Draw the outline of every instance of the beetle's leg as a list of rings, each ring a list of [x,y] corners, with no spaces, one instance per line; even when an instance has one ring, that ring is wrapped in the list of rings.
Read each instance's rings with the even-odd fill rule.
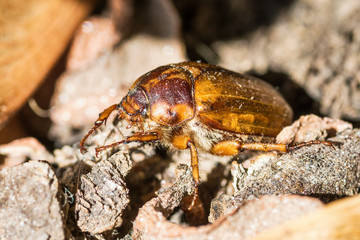
[[[214,145],[211,150],[213,154],[220,155],[235,155],[244,150],[267,151],[265,152],[270,151],[287,152],[287,146],[286,144],[266,143],[242,143],[239,141],[234,140],[234,141],[228,140],[230,141],[222,141]]]
[[[235,155],[244,150],[265,151],[263,152],[275,151],[284,153],[292,151],[301,147],[316,144],[324,144],[333,147],[332,143],[327,141],[321,141],[319,140],[306,142],[297,144],[293,146],[289,146],[285,144],[275,143],[242,143],[239,141],[233,141],[222,141],[218,143],[213,146],[211,151],[215,154],[220,155]]]
[[[335,149],[334,144],[333,142],[318,140],[312,140],[310,141],[305,142],[294,144],[296,145],[290,146],[288,147],[288,151],[292,151],[299,148],[304,147],[302,146],[307,146],[315,144],[324,144],[324,145],[332,147],[334,149]]]
[[[172,142],[173,146],[181,150],[190,149],[191,156],[191,160],[192,174],[195,181],[195,183],[197,186],[200,182],[199,174],[198,159],[197,151],[195,146],[192,140],[189,136],[183,135],[176,135],[172,140]],[[197,188],[196,190],[196,195],[197,193]]]
[[[176,135],[172,140],[172,142],[173,146],[181,150],[190,149],[191,156],[191,160],[192,174],[196,186],[195,188],[194,199],[192,203],[189,208],[191,209],[195,204],[198,200],[198,186],[200,182],[199,172],[198,159],[197,150],[192,140],[189,136],[183,135]]]
[[[150,132],[148,133],[142,134],[129,136],[124,140],[107,145],[99,147],[98,146],[95,150],[96,152],[96,156],[98,156],[98,153],[106,149],[114,147],[121,144],[125,144],[133,142],[149,142],[159,140],[161,135],[157,132]]]
[[[187,217],[193,225],[198,225],[203,224],[207,221],[205,211],[202,203],[199,197],[198,192],[198,186],[200,182],[199,171],[198,160],[198,156],[196,147],[193,142],[190,136],[184,135],[175,135],[172,141],[173,146],[181,150],[190,149],[191,157],[192,176],[195,182],[195,193],[191,196],[184,197],[181,204],[181,207]]]
[[[83,137],[80,143],[80,150],[83,155],[86,151],[84,147],[85,142],[88,137],[98,128],[105,122],[106,124],[106,121],[112,112],[117,109],[117,104],[114,104],[104,110],[99,116],[95,123],[93,128]]]

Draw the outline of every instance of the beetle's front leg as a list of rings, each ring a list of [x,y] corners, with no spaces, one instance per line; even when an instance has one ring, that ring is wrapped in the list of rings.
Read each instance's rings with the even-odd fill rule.
[[[160,140],[161,136],[160,132],[154,131],[152,132],[145,133],[141,134],[138,134],[126,137],[126,139],[121,141],[117,142],[107,145],[99,147],[98,146],[95,150],[96,152],[96,156],[98,156],[98,153],[106,149],[114,147],[121,144],[127,144],[133,142],[150,142]]]
[[[86,151],[84,145],[87,138],[98,128],[105,122],[106,124],[106,121],[112,112],[117,109],[118,104],[114,104],[107,108],[100,114],[98,118],[95,122],[94,126],[82,139],[80,143],[80,150],[83,155]]]

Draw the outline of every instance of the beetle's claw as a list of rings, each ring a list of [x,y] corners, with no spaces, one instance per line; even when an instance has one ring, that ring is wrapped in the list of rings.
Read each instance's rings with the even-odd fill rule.
[[[99,157],[99,153],[103,150],[103,147],[96,147],[95,150],[95,154],[97,158]]]
[[[85,154],[87,151],[84,146],[86,138],[85,137],[81,140],[80,145],[80,150],[81,154]]]
[[[83,154],[83,155],[88,151],[82,146],[80,149],[81,154]]]
[[[334,150],[336,149],[335,146],[338,147],[342,146],[344,144],[341,142],[329,142],[331,143],[330,147]]]

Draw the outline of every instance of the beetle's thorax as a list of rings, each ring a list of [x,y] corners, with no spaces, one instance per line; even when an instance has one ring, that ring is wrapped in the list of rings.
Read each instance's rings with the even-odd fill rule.
[[[154,121],[165,126],[174,126],[181,125],[195,116],[195,111],[193,90],[193,83],[192,74],[188,71],[182,68],[166,67],[162,67],[140,77],[133,87],[142,89],[146,96],[149,111],[148,116]]]

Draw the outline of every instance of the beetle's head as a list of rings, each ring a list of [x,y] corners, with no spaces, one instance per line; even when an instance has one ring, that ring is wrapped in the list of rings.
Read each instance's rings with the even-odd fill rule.
[[[132,122],[141,122],[146,115],[147,115],[148,109],[149,104],[145,93],[141,87],[137,87],[137,88],[130,90],[129,92],[122,100],[118,105],[118,109],[120,113],[120,117],[121,119],[125,119]]]

